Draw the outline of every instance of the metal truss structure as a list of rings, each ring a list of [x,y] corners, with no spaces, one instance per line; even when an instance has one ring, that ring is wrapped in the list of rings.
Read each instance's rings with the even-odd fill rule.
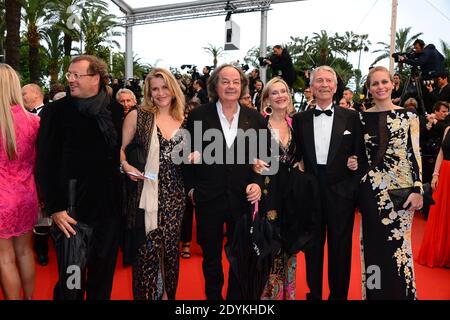
[[[261,12],[261,37],[260,46],[261,54],[265,54],[267,43],[267,12],[271,9],[271,5],[275,4],[300,1],[304,1],[302,0],[224,0],[205,0],[146,7],[138,8],[134,8],[129,5],[126,0],[111,0],[126,15],[122,18],[119,18],[119,25],[125,27],[126,41],[126,68],[125,73],[127,78],[132,77],[132,30],[133,26],[199,18],[227,15],[227,19],[233,14],[253,12]],[[261,79],[265,74],[265,68],[261,72]]]
[[[200,18],[232,14],[244,13],[270,10],[270,5],[276,3],[293,2],[293,0],[232,0],[228,1],[212,0],[195,1],[189,2],[147,7],[139,8],[133,8],[129,6],[125,0],[110,0],[115,4],[127,15],[120,20],[122,25],[130,26],[165,22]]]

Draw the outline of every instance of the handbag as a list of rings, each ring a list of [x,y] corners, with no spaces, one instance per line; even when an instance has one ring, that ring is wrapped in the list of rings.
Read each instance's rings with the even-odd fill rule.
[[[132,166],[139,170],[140,172],[144,172],[145,168],[146,161],[146,157],[144,148],[142,144],[135,142],[128,144],[125,149],[126,158],[128,163]]]
[[[413,187],[410,187],[406,188],[402,188],[390,190],[388,190],[388,193],[393,205],[395,211],[403,210],[407,210],[409,207],[408,205],[408,208],[403,208],[403,206],[410,194],[414,192],[414,188]]]

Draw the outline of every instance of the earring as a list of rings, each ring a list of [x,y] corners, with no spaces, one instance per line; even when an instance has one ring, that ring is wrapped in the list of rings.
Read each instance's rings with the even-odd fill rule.
[[[265,110],[263,110],[265,114],[269,116],[272,115],[273,111],[272,107],[269,105],[268,105],[263,109]]]

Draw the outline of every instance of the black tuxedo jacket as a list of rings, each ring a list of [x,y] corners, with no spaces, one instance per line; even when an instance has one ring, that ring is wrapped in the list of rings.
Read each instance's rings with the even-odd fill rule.
[[[347,198],[355,198],[357,187],[364,162],[365,156],[361,125],[358,112],[342,108],[334,104],[333,109],[334,115],[332,133],[327,161],[326,177],[328,186],[340,195]],[[299,160],[303,159],[306,172],[318,175],[318,170],[315,149],[315,143],[314,124],[313,120],[314,114],[314,110],[309,110],[296,114],[293,118],[293,128],[297,146],[296,158]],[[359,171],[352,171],[347,168],[347,162],[350,155],[358,156]]]
[[[234,156],[232,164],[218,163],[208,164],[204,162],[185,166],[185,176],[186,190],[188,191],[194,188],[194,198],[196,203],[211,201],[225,195],[230,200],[232,210],[242,210],[242,205],[247,204],[246,195],[246,188],[249,183],[256,183],[262,186],[262,177],[254,173],[252,165],[253,159],[246,158],[245,164],[237,164],[237,156],[243,156],[236,151],[236,138],[230,150],[227,147],[216,106],[216,103],[208,103],[192,110],[187,120],[187,128],[191,136],[191,151],[196,149],[195,141],[202,138],[201,150],[195,150],[201,153],[213,142],[203,141],[202,137],[207,129],[219,129],[221,134],[220,138],[222,141],[224,155],[234,149]],[[253,128],[257,130],[262,129],[267,130],[263,117],[255,110],[241,106],[239,115],[238,128],[245,130]],[[201,137],[199,137],[199,132],[195,132],[194,127],[194,122],[200,122],[202,126]],[[248,139],[245,140],[245,149],[248,153],[250,143]]]

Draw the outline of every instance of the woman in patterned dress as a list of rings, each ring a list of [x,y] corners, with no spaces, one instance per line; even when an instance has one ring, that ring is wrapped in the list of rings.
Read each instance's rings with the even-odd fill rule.
[[[394,86],[392,78],[385,67],[375,67],[369,73],[367,80],[367,87],[373,98],[374,106],[367,111],[360,114],[369,168],[361,180],[360,197],[360,210],[362,215],[361,236],[363,295],[363,299],[416,299],[416,292],[411,244],[411,229],[414,212],[422,207],[421,159],[419,149],[419,120],[416,114],[393,104],[391,100],[391,94]],[[387,190],[414,187],[403,205],[403,209],[395,210]]]
[[[279,145],[279,170],[275,177],[267,176],[265,180],[265,193],[269,193],[266,198],[267,215],[268,219],[277,222],[280,218],[282,203],[282,196],[288,181],[289,170],[294,164],[295,147],[290,115],[294,110],[288,85],[283,79],[276,77],[269,81],[265,87],[262,94],[262,110],[266,115],[269,130]],[[263,291],[261,299],[266,300],[295,300],[296,284],[296,254],[289,254],[282,249],[280,249],[273,262],[267,283]],[[267,167],[264,162],[259,161],[255,166],[255,171],[261,173],[264,167]],[[267,111],[267,106],[272,107],[272,113]]]
[[[20,82],[16,72],[8,64],[0,64],[0,284],[6,299],[31,299],[34,291],[35,271],[32,243],[32,230],[37,220],[38,210],[38,200],[35,182],[36,141],[39,127],[39,117],[28,113],[23,106]]]
[[[136,110],[131,111],[125,119],[123,129],[123,142],[120,155],[122,169],[132,181],[137,182],[135,193],[126,197],[126,209],[127,223],[137,223],[139,212],[144,215],[145,239],[137,246],[132,265],[133,269],[133,293],[135,299],[146,300],[175,299],[179,270],[179,247],[181,223],[185,206],[185,194],[181,168],[172,161],[172,150],[182,142],[181,128],[184,122],[184,97],[173,75],[165,69],[155,68],[147,77],[145,81],[143,105]],[[127,145],[132,142],[138,142],[143,146],[147,159],[144,172],[138,170],[127,162],[125,151]]]

